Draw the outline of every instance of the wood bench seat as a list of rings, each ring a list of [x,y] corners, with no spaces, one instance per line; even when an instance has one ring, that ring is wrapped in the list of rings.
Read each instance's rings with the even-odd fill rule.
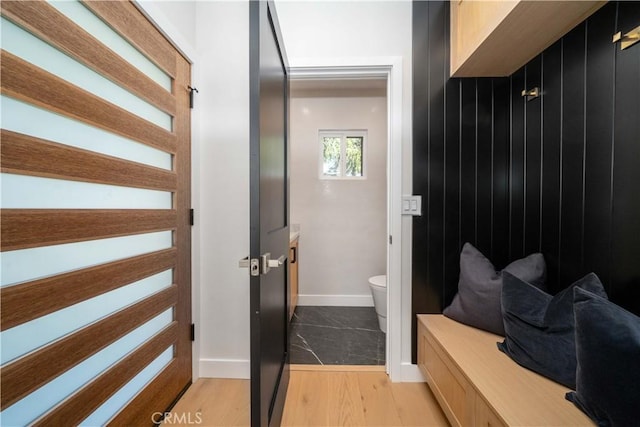
[[[462,324],[440,315],[418,315],[418,365],[452,426],[593,426],[592,421],[564,397],[567,388],[520,366],[496,348],[496,342],[503,341],[502,337]]]

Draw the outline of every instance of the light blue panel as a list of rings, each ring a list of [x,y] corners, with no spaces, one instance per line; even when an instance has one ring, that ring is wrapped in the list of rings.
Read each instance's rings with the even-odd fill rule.
[[[135,302],[143,299],[171,285],[173,273],[171,269],[136,282],[63,309],[7,330],[0,332],[0,364],[5,364],[38,348],[77,330]]]
[[[172,116],[166,113],[116,84],[21,28],[5,18],[1,18],[2,45],[3,49],[77,86],[169,131],[172,131]]]
[[[172,209],[172,196],[171,192],[89,183],[11,174],[2,174],[1,187],[0,208],[46,209]]]
[[[49,3],[86,31],[93,36],[156,82],[161,86],[170,92],[171,88],[172,79],[150,60],[89,10],[77,1],[49,1]]]
[[[0,124],[2,128],[27,135],[79,148],[168,170],[172,170],[172,155],[168,153],[89,125],[0,94]]]
[[[4,252],[0,253],[1,274],[0,279],[0,286],[6,286],[105,263],[172,247],[172,231],[167,231],[66,244]]]
[[[167,349],[128,383],[109,399],[92,414],[79,424],[82,426],[101,426],[106,424],[114,416],[150,382],[170,363],[173,358],[173,345]]]
[[[102,350],[4,410],[0,414],[0,426],[21,426],[30,424],[60,402],[78,390],[84,385],[96,377],[130,353],[143,343],[151,338],[172,322],[172,309],[169,309],[150,320]]]

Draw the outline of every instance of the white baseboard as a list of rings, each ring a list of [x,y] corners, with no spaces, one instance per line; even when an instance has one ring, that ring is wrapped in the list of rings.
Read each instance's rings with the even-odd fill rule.
[[[199,364],[199,378],[220,378],[243,379],[250,379],[250,360],[234,359],[200,359]]]
[[[301,294],[298,297],[298,306],[330,306],[365,307],[374,307],[373,299],[371,295],[323,295]]]
[[[401,364],[401,382],[426,382],[426,380],[422,373],[416,364],[413,364],[405,362]]]

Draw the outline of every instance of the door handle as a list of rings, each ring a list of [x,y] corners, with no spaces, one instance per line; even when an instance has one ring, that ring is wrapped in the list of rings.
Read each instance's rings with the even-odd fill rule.
[[[267,274],[271,268],[275,268],[279,267],[284,264],[284,263],[287,258],[284,254],[277,259],[271,259],[271,253],[266,253],[260,256],[262,269],[261,274]]]
[[[281,255],[277,260],[269,260],[269,267],[274,268],[276,268],[284,264],[284,263],[287,258],[285,255]]]

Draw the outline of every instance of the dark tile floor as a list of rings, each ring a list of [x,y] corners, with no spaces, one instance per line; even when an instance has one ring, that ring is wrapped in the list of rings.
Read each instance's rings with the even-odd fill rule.
[[[355,365],[385,365],[385,335],[379,328],[377,318],[374,307],[322,307],[298,306],[295,311],[290,325],[290,364]]]

